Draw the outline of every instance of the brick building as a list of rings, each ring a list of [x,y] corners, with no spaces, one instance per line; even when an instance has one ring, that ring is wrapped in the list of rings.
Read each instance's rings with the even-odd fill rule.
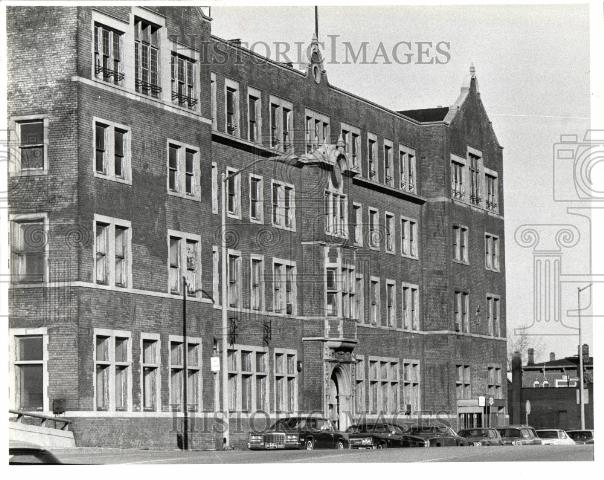
[[[211,358],[221,354],[221,173],[239,172],[226,181],[227,232],[228,386],[232,444],[241,445],[252,422],[300,412],[321,412],[344,429],[354,417],[397,416],[400,421],[442,418],[456,426],[506,421],[504,375],[506,352],[503,172],[502,152],[482,103],[474,70],[452,106],[404,111],[392,111],[331,85],[315,37],[305,71],[260,57],[237,43],[211,36],[211,20],[198,7],[117,7],[9,7],[7,13],[11,157],[9,183],[12,282],[10,287],[11,409],[63,412],[72,421],[79,445],[176,446],[186,376],[193,444],[206,448],[222,441],[216,413],[221,411],[221,375],[211,369]],[[183,349],[183,295],[186,299],[187,349]],[[480,397],[491,398],[488,420]]]

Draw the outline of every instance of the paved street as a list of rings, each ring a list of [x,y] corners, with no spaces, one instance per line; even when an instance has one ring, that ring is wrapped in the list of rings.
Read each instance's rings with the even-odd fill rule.
[[[437,462],[554,461],[593,461],[593,446],[526,446],[524,447],[457,447],[394,449],[377,451],[357,450],[318,450],[310,452],[304,451],[250,451],[246,450],[222,451],[197,451],[193,452],[169,451],[102,449],[85,449],[55,450],[58,457],[66,463],[111,464],[115,463],[142,464],[163,464],[227,463],[231,464],[262,463],[345,463],[349,462],[372,463],[411,462]]]

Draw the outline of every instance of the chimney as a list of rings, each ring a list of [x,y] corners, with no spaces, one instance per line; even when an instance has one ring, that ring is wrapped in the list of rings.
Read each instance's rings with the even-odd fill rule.
[[[522,380],[522,358],[520,352],[516,351],[513,355],[511,364],[512,372],[512,390],[511,397],[512,395],[511,422],[514,424],[522,423],[521,414],[521,408],[522,400],[521,396]]]
[[[583,358],[584,362],[589,358],[589,345],[587,344],[583,344],[582,349]]]
[[[556,358],[555,359],[555,354],[554,352],[550,352],[550,361],[554,361]]]
[[[534,365],[534,350],[533,348],[529,348],[528,351],[528,358],[527,365]]]

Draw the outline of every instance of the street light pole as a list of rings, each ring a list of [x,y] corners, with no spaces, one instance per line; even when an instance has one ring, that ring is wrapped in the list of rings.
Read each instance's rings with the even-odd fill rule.
[[[188,368],[187,361],[188,361],[187,356],[188,352],[187,347],[187,312],[186,307],[187,285],[186,278],[184,275],[182,280],[183,296],[182,323],[183,333],[183,402],[183,450],[188,450],[188,415],[187,380],[188,382],[187,373]]]
[[[223,434],[223,448],[228,448],[230,441],[229,425],[228,384],[228,372],[227,363],[228,359],[227,344],[228,327],[227,294],[227,262],[226,239],[226,188],[227,176],[224,171],[221,175],[221,281],[221,322],[222,338],[221,367],[222,389],[222,406],[224,427]]]
[[[593,284],[589,284],[584,287],[577,287],[578,316],[579,342],[579,367],[580,389],[579,393],[580,409],[581,429],[584,430],[585,428],[585,412],[584,389],[584,372],[583,357],[582,334],[581,312],[580,293],[584,290],[590,288]]]

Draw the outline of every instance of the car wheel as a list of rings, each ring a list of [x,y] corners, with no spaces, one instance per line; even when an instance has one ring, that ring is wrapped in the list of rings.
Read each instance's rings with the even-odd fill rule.
[[[306,442],[306,450],[314,450],[315,444],[313,440],[311,439],[307,439]]]
[[[341,440],[339,440],[336,444],[336,448],[339,449],[344,449],[345,447],[344,442]]]
[[[380,443],[377,448],[380,449],[386,449],[387,447],[388,446],[384,443]]]

